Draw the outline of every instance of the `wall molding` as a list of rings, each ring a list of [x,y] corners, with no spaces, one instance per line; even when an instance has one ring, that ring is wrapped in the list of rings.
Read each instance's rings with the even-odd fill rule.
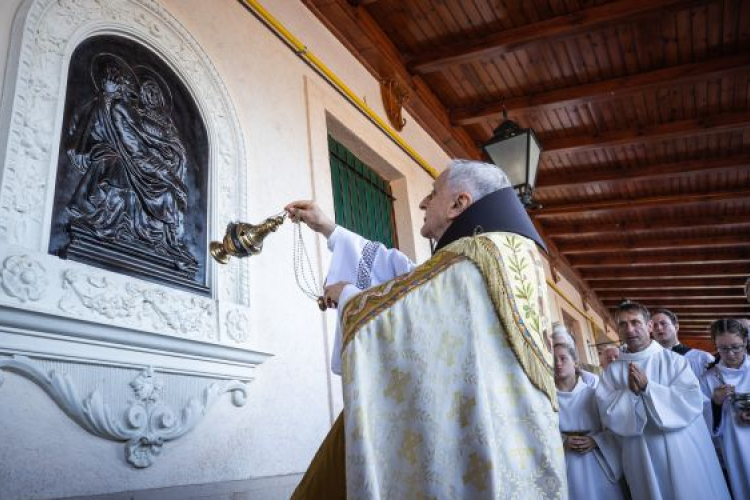
[[[115,386],[97,387],[87,396],[81,399],[76,382],[70,375],[53,370],[45,371],[41,364],[25,356],[16,355],[9,358],[0,358],[0,391],[4,380],[2,371],[10,371],[29,379],[43,389],[68,417],[90,434],[108,440],[125,443],[125,460],[134,467],[143,469],[152,465],[166,443],[180,438],[194,429],[218,400],[225,394],[230,394],[232,403],[239,408],[247,403],[247,384],[236,380],[212,383],[203,389],[198,396],[191,397],[179,412],[164,401],[164,392],[168,389],[155,372],[153,366],[147,366],[128,384],[132,397],[120,412],[115,411],[108,401],[115,398],[124,388]]]

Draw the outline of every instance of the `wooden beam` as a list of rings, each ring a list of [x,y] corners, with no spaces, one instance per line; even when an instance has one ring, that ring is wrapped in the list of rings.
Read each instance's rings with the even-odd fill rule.
[[[480,58],[485,59],[540,43],[549,43],[555,40],[591,31],[595,29],[659,12],[666,8],[686,3],[678,0],[620,0],[614,2],[555,17],[547,20],[501,31],[482,38],[441,46],[437,49],[412,56],[409,67],[412,72],[427,73],[442,70],[453,65],[465,63]]]
[[[645,209],[675,205],[743,199],[750,196],[750,188],[717,192],[688,194],[677,194],[668,196],[648,197],[629,200],[608,200],[592,202],[577,202],[555,205],[548,205],[531,212],[534,218],[551,217],[585,212],[587,216],[595,212],[614,212],[635,209]]]
[[[750,126],[750,110],[698,118],[622,130],[610,131],[595,135],[589,133],[568,137],[541,139],[544,156],[564,154],[571,154],[590,150],[616,147],[635,143],[642,144],[650,144],[661,141],[679,139],[690,137],[700,134],[726,132],[741,130]]]
[[[717,264],[672,264],[641,266],[604,267],[579,269],[579,273],[585,280],[645,277],[660,277],[664,278],[677,277],[706,277],[710,276],[725,277],[737,276],[744,277],[750,276],[750,262],[743,263]]]
[[[653,165],[622,167],[623,168],[607,167],[601,165],[557,173],[546,174],[542,169],[534,193],[540,196],[557,189],[577,189],[609,183],[628,183],[638,181],[661,180],[665,178],[675,179],[702,172],[709,172],[716,173],[727,170],[734,170],[750,167],[750,155],[739,155],[734,157],[700,159]]]
[[[700,299],[682,298],[677,299],[673,298],[657,299],[659,298],[651,298],[643,304],[650,308],[660,307],[670,309],[677,309],[681,307],[688,307],[692,309],[700,309],[713,310],[719,307],[733,307],[742,308],[748,306],[747,300],[739,298],[732,299],[718,298],[704,298]],[[605,306],[611,309],[617,306],[620,302],[620,298],[604,297],[600,299]]]
[[[646,250],[669,249],[711,248],[722,247],[746,248],[750,246],[750,239],[745,235],[738,234],[725,236],[707,236],[695,238],[665,237],[633,237],[627,236],[618,241],[599,242],[585,241],[569,241],[557,242],[558,249],[565,254],[576,253],[631,252],[637,252]]]
[[[678,315],[678,320],[681,324],[689,319],[706,320],[711,321],[723,317],[732,317],[743,316],[750,313],[750,310],[744,310],[728,307],[718,308],[713,311],[708,311],[698,312],[687,310],[677,310],[673,311]]]
[[[659,287],[659,289],[666,288],[699,288],[703,289],[708,288],[734,288],[743,289],[746,280],[740,277],[731,277],[729,278],[649,278],[644,280],[643,278],[629,279],[603,280],[596,280],[589,283],[591,289],[595,291],[616,289],[617,290],[624,290]]]
[[[302,0],[303,4],[317,17],[378,81],[394,77],[410,89],[410,97],[404,107],[419,125],[426,130],[448,155],[452,157],[482,159],[482,153],[466,131],[451,124],[448,111],[427,85],[419,78],[413,78],[407,70],[401,53],[366,9],[352,6],[345,0]]]
[[[687,225],[685,218],[651,218],[644,220],[620,220],[616,222],[598,220],[573,222],[550,219],[544,221],[543,225],[548,236],[553,237],[571,234],[579,236],[595,236],[615,233],[620,234],[633,231],[662,231],[666,229],[683,228],[687,227],[696,228],[727,226],[750,226],[750,213],[735,215],[709,215],[690,218]]]
[[[675,254],[673,250],[667,252],[631,254],[627,253],[613,254],[578,254],[566,256],[568,260],[574,268],[593,267],[602,267],[641,266],[653,264],[687,264],[750,263],[750,248],[717,248],[709,250],[688,251],[684,253]]]
[[[683,298],[687,297],[698,298],[706,298],[710,297],[717,298],[743,298],[744,296],[741,290],[721,289],[669,289],[653,288],[655,289],[625,290],[601,290],[597,291],[597,296],[601,298],[625,298],[634,300],[638,300],[652,298]]]
[[[705,61],[664,68],[653,71],[624,76],[589,84],[558,89],[548,92],[504,99],[500,97],[495,103],[469,107],[457,108],[451,112],[452,123],[463,126],[479,123],[502,116],[503,108],[507,109],[511,117],[545,111],[566,106],[574,106],[642,93],[664,85],[675,86],[720,75],[728,72],[741,70],[750,67],[750,54],[740,54],[709,59]]]

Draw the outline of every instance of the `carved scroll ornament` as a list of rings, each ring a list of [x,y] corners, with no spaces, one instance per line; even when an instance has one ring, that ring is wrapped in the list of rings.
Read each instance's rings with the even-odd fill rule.
[[[402,116],[402,111],[403,107],[410,97],[408,90],[404,89],[395,79],[387,79],[381,82],[381,94],[386,114],[392,126],[399,132],[404,128],[406,121]]]
[[[231,393],[233,405],[243,407],[247,400],[247,385],[238,381],[232,381],[215,383],[204,389],[199,397],[191,398],[180,413],[162,401],[163,383],[155,377],[152,366],[145,369],[129,384],[135,397],[121,415],[115,415],[99,390],[95,390],[85,399],[80,398],[74,382],[70,376],[52,371],[45,373],[41,366],[25,356],[16,356],[0,359],[0,387],[3,382],[2,370],[12,371],[26,377],[41,387],[70,418],[86,431],[96,436],[113,441],[125,442],[125,459],[136,468],[144,468],[152,465],[166,442],[177,439],[191,431],[199,423],[219,397],[226,393]]]

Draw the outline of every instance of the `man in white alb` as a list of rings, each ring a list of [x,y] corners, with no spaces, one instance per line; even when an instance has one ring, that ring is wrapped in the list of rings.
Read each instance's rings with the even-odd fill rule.
[[[653,326],[648,309],[637,303],[627,302],[619,306],[616,317],[619,333],[626,346],[618,360],[609,365],[601,377],[595,394],[603,425],[620,438],[624,472],[634,500],[673,500],[696,499],[729,500],[729,494],[703,415],[703,398],[698,381],[684,357],[664,348],[649,337]]]
[[[661,308],[653,311],[652,320],[654,324],[653,337],[663,348],[671,350],[685,357],[691,367],[697,378],[701,377],[709,364],[713,363],[714,358],[710,353],[694,348],[689,347],[679,342],[678,336],[679,328],[679,323],[677,315],[670,310]]]

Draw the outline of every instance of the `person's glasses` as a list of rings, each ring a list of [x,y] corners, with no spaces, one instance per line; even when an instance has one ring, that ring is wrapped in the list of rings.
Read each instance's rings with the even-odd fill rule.
[[[717,346],[717,350],[722,353],[740,353],[744,351],[746,347],[745,348],[745,344],[738,344],[740,345],[722,346]]]

